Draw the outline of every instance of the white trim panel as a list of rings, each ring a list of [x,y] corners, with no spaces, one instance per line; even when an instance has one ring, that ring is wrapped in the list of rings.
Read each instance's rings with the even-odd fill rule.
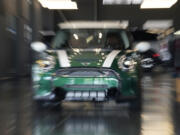
[[[58,26],[62,29],[89,29],[89,28],[93,29],[97,29],[97,28],[101,29],[105,29],[109,28],[114,29],[126,29],[128,27],[129,23],[129,21],[127,20],[124,20],[120,21],[72,21],[58,24],[60,25]]]
[[[102,66],[103,67],[111,67],[112,64],[115,58],[120,52],[120,50],[115,50],[111,52],[110,52],[104,62]]]
[[[61,50],[57,51],[59,62],[59,63],[61,67],[70,67],[70,62],[68,58],[67,52],[64,50]]]

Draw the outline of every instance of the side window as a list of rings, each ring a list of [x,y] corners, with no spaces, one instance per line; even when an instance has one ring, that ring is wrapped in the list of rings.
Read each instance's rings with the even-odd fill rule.
[[[68,33],[67,33],[63,31],[59,31],[56,35],[52,41],[52,48],[58,48],[59,49],[67,47]]]

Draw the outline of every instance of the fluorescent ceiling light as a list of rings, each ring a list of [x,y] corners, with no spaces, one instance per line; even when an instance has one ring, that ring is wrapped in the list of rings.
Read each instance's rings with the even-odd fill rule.
[[[123,21],[74,21],[62,23],[59,24],[59,27],[62,29],[89,29],[87,28],[93,29],[100,28],[104,29],[108,28],[117,29],[115,28],[123,29],[127,28],[129,23],[129,22],[125,20]]]
[[[149,29],[145,32],[153,34],[160,34],[164,32],[165,32],[165,30],[159,29]]]
[[[119,5],[126,5],[137,4],[141,4],[142,2],[142,0],[103,0],[103,4],[106,5],[114,5],[112,4]]]
[[[141,4],[143,0],[132,0],[132,2],[130,3],[135,4]]]
[[[43,30],[39,32],[44,36],[54,36],[55,34],[55,32],[53,31],[49,31]]]
[[[173,6],[178,0],[144,0],[142,4],[141,5],[142,10],[143,9],[154,8],[169,8]]]
[[[131,0],[103,0],[103,4],[105,5],[118,4],[127,4],[127,5],[131,4]]]
[[[179,30],[175,32],[174,35],[180,35],[180,30]]]
[[[170,28],[173,24],[173,20],[147,20],[143,25],[143,29],[146,29],[144,30],[149,29],[166,29]]]
[[[79,9],[77,7],[77,3],[70,0],[39,0],[39,1],[44,8],[53,9]]]

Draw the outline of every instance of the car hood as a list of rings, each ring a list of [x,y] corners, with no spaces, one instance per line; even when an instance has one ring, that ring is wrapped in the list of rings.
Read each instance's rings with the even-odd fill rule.
[[[59,63],[60,67],[111,67],[112,64],[118,54],[120,54],[121,51],[119,50],[111,50],[93,49],[74,49],[72,50],[57,50],[57,56]]]

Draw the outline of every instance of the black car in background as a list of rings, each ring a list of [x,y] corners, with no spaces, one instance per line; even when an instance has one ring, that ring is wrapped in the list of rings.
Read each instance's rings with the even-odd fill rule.
[[[155,46],[157,41],[157,35],[155,34],[151,34],[144,31],[133,31],[131,32],[133,37],[134,43],[133,49],[134,48],[138,50],[139,50],[139,54],[141,59],[141,65],[142,69],[146,72],[152,71],[154,67],[158,66],[158,65],[162,64],[161,56],[160,55],[158,51],[152,46]]]

